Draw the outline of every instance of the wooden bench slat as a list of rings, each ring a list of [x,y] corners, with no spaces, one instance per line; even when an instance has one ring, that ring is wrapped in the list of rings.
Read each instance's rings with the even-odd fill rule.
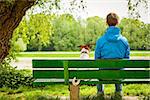
[[[97,61],[93,60],[34,60],[32,61],[33,63],[33,68],[63,68],[63,63],[64,61],[68,61],[68,68],[111,68],[109,67],[114,68],[149,68],[150,64],[150,61],[148,60],[135,60],[137,61],[133,60],[95,60]]]
[[[97,78],[104,79],[127,79],[125,78],[132,79],[143,79],[141,78],[145,79],[150,78],[149,74],[150,72],[149,70],[87,70],[89,71],[85,70],[73,70],[69,71],[69,75],[68,73],[69,77],[67,78],[73,79],[75,77],[83,79],[94,79],[92,78],[97,79]],[[58,70],[36,70],[34,71],[33,72],[33,77],[38,78],[64,78],[64,71]]]
[[[150,82],[150,78],[149,80],[139,80],[141,79],[137,80],[138,79],[134,80],[127,79],[125,80],[120,81],[114,80],[100,80],[102,81],[94,80],[90,80],[86,81],[82,80],[80,82],[81,85],[96,84],[117,84],[115,83],[119,84],[121,83],[132,84],[136,84],[134,83],[138,84],[137,83],[141,84],[144,83],[148,84]],[[35,80],[34,85],[44,85],[59,84],[64,84],[64,80],[63,79],[59,80],[59,79],[55,81],[54,80],[50,81],[52,80],[48,81],[42,81],[44,82],[40,81],[39,82]],[[72,81],[73,80],[68,81],[71,83]]]
[[[53,68],[63,68],[63,61],[65,60],[32,60],[32,64],[33,68],[50,68],[48,67]]]
[[[150,64],[149,66],[150,62],[147,60],[137,60],[139,61],[135,60],[137,61],[133,60],[95,60],[97,61],[93,60],[89,61],[90,60],[84,61],[85,60],[80,60],[78,61],[69,61],[68,64],[69,68],[149,68]]]
[[[132,71],[128,70],[124,71],[125,70],[101,70],[97,71],[97,70],[95,71],[90,70],[92,71],[86,71],[83,70],[79,71],[69,71],[69,78],[71,78],[71,79],[75,77],[80,78],[86,79],[87,78],[92,79],[94,78],[107,79],[105,80],[110,79],[127,79],[125,78],[130,79],[140,79],[144,78],[142,79],[150,78],[149,74],[150,72],[150,71],[146,71],[138,70],[137,71],[133,70]]]
[[[134,83],[138,84],[136,83],[140,84],[145,83],[146,84],[150,83],[150,81],[112,81],[109,80],[105,81],[82,81],[79,83],[84,85],[93,84],[119,84],[123,83],[130,84],[136,84]]]
[[[36,86],[42,86],[51,85],[60,84],[64,84],[64,82],[33,82],[33,85]]]
[[[37,70],[33,71],[33,77],[36,78],[64,78],[64,71],[56,70],[50,70],[52,71],[44,70]]]

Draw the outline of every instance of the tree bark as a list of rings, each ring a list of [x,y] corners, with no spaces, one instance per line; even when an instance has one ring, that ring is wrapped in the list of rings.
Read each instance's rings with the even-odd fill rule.
[[[10,2],[9,4],[8,0],[0,0],[0,63],[2,62],[9,53],[10,47],[10,40],[12,37],[14,29],[17,27],[25,14],[26,11],[34,5],[35,0],[12,0],[11,4]]]

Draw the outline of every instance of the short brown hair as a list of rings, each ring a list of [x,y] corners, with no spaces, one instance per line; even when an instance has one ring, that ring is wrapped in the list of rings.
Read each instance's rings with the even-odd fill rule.
[[[118,23],[119,18],[117,14],[113,13],[109,13],[106,18],[107,22],[108,25],[111,26],[116,26]]]

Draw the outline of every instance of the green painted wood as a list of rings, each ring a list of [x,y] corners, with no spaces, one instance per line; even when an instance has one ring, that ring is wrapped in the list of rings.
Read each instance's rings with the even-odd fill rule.
[[[68,65],[70,69],[71,68],[150,68],[150,60],[118,60],[114,59],[116,60],[95,60],[97,61],[93,60],[89,60],[85,61],[81,60],[76,61],[76,60],[69,61]]]
[[[53,70],[49,71],[39,70],[34,70],[33,73],[33,77],[36,78],[64,78],[64,73],[63,69],[61,72],[61,70],[57,70],[51,71]]]
[[[68,61],[63,61],[64,72],[64,76],[65,84],[68,84],[69,80],[69,76],[68,65]]]
[[[86,79],[96,79],[94,78],[107,79],[105,80],[109,79],[113,80],[114,79],[143,79],[141,78],[146,79],[146,78],[149,79],[150,77],[149,75],[150,71],[139,71],[139,70],[137,71],[133,70],[135,71],[131,70],[133,71],[125,70],[127,71],[121,70],[107,70],[91,71],[87,71],[81,70],[83,71],[69,71],[69,78],[73,79],[71,78],[76,77],[77,79],[79,78],[83,79],[81,78]]]
[[[145,84],[146,84],[150,83],[150,81],[113,81],[108,80],[104,81],[81,81],[80,83],[81,85],[85,85],[96,84],[94,85],[99,84],[122,84],[120,83],[125,84],[123,83],[128,84],[142,84],[140,83]]]
[[[71,68],[150,68],[150,60],[118,60],[114,59],[116,60],[95,60],[97,61],[93,60],[34,60],[32,61],[33,65],[33,68],[63,68],[63,61],[68,61],[68,67]]]
[[[134,70],[88,70],[90,71],[84,70],[71,70],[73,71],[69,71],[69,78],[72,79],[75,77],[78,79],[98,79],[96,78],[103,79],[112,79],[110,80],[115,79],[127,79],[125,78],[130,79],[146,79],[150,78],[149,74],[150,72],[150,70],[136,70],[138,71]],[[43,70],[41,71],[33,71],[33,77],[36,78],[63,78],[64,76],[64,72],[62,71],[57,71],[59,70],[53,71]],[[67,78],[68,81],[68,76],[66,76]]]
[[[105,80],[107,81],[82,81],[81,80],[80,85],[88,85],[93,84],[91,85],[96,84],[94,85],[99,84],[121,84],[119,83],[126,84],[149,84],[150,82],[150,81],[113,81],[107,80],[109,81]],[[53,85],[58,84],[62,84],[65,82],[52,82],[54,83],[50,82],[33,82],[33,85],[36,86],[40,86]],[[70,83],[71,83],[71,82],[70,81]]]
[[[33,68],[63,68],[63,60],[32,60],[32,64]]]
[[[80,85],[81,84],[99,84],[97,83],[104,84],[126,83],[150,83],[150,81],[127,81],[117,81],[119,79],[150,79],[150,70],[110,70],[69,70],[68,72],[68,68],[150,68],[150,60],[115,60],[117,59],[113,60],[72,60],[32,60],[33,68],[64,68],[64,70],[33,70],[33,77],[42,79],[42,78],[46,79],[57,78],[55,79],[60,79],[60,78],[65,80],[64,82],[60,81],[56,82],[35,82],[32,84],[36,85],[40,85],[57,84],[61,84],[65,82],[67,85],[69,82],[69,78],[72,79],[75,77],[78,79],[101,79],[101,81],[81,81]],[[112,80],[116,80],[116,81],[112,81]]]

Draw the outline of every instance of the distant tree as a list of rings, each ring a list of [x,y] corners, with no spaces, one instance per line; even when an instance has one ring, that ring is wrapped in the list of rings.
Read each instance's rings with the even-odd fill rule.
[[[46,46],[51,42],[49,42],[53,29],[50,21],[52,18],[52,16],[48,15],[41,14],[38,14],[30,16],[30,18],[28,22],[29,22],[27,35],[30,40],[29,41],[28,49],[37,48],[39,50],[43,49],[42,48],[42,46]]]
[[[56,19],[52,22],[53,24],[54,29],[54,33],[52,35],[51,41],[54,47],[54,49],[59,51],[62,50],[79,50],[79,47],[77,46],[81,45],[93,43],[97,40],[97,38],[103,34],[106,27],[104,20],[96,16],[97,17],[90,17],[86,19],[88,20],[76,20],[72,15],[68,14],[63,14],[63,15],[56,17]]]
[[[120,24],[119,27],[121,28],[122,32],[123,35],[128,39],[130,46],[132,50],[149,50],[150,48],[149,48],[150,46],[149,44],[150,40],[149,42],[150,34],[149,36],[150,31],[148,30],[150,30],[150,26],[147,24],[145,24],[139,20],[135,19],[125,18],[123,19],[122,19]]]
[[[80,40],[80,35],[81,33],[79,32],[81,28],[80,28],[81,26],[80,25],[75,19],[72,15],[68,14],[62,14],[64,15],[57,16],[56,19],[53,20],[54,33],[52,34],[51,41],[53,45],[55,50],[77,50],[78,47],[77,46],[79,45],[81,38]]]
[[[50,20],[52,20],[53,15],[37,14],[34,15],[29,16],[27,17],[28,18],[24,17],[20,24],[15,30],[13,35],[12,44],[12,48],[14,48],[13,43],[14,45],[15,41],[17,41],[18,38],[22,38],[24,43],[26,43],[26,44],[28,48],[28,50],[32,50],[33,49],[37,50],[41,50],[43,46],[47,46],[49,43],[50,37],[53,30],[52,27]]]
[[[101,18],[97,16],[93,16],[95,17],[91,17],[87,18],[87,20],[86,24],[87,22],[85,36],[86,38],[85,39],[86,43],[95,43],[98,38],[102,35],[104,34],[102,33],[104,33],[107,26],[106,25],[104,19]],[[86,37],[87,36],[89,37]]]

